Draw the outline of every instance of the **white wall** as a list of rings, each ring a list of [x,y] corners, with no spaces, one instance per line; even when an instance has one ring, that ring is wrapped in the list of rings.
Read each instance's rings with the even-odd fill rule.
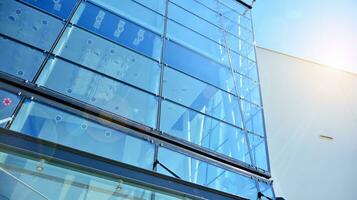
[[[289,200],[357,200],[357,75],[341,71],[300,59],[257,47],[257,53],[265,116],[272,173],[276,195],[284,197]],[[333,140],[323,139],[319,135],[333,136]]]

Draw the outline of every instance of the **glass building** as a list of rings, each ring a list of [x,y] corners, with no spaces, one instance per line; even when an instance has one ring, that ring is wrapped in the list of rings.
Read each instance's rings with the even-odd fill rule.
[[[267,150],[263,111],[261,99],[249,2],[230,0],[0,0],[0,181],[0,199],[84,199],[88,200],[115,199],[145,200],[182,199],[257,199],[257,193],[261,192],[274,199]]]

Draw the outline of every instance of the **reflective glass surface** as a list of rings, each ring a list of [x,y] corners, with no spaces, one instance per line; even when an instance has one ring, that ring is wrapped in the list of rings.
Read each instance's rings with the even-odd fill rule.
[[[10,0],[2,0],[0,3],[0,33],[24,42],[37,47],[41,48],[45,50],[49,50],[63,26],[62,21],[36,10],[16,1]]]
[[[97,174],[92,170],[85,171],[54,163],[47,160],[21,156],[13,153],[8,153],[0,150],[0,180],[7,184],[0,184],[0,192],[2,196],[12,200],[22,200],[26,199],[33,200],[55,199],[68,200],[102,200],[106,199],[115,200],[147,200],[151,199],[160,200],[190,200],[190,198],[160,190],[152,188],[116,177],[105,176]]]
[[[258,106],[254,104],[248,102],[244,100],[241,101],[242,106],[242,110],[244,114],[244,118],[246,127],[246,129],[252,132],[262,136],[264,137],[265,135],[264,131],[263,114],[263,110]]]
[[[266,196],[270,197],[270,198],[274,199],[274,195],[272,185],[264,182],[258,182],[259,184],[259,188],[262,193]]]
[[[117,0],[90,0],[93,2],[113,12],[139,24],[155,31],[159,33],[163,33],[163,29],[164,21],[162,16],[136,2],[132,0],[121,0],[119,4]],[[149,4],[149,2],[146,3]]]
[[[157,62],[136,53],[107,40],[92,34],[82,29],[73,26],[68,28],[59,42],[55,51],[56,54],[75,62],[112,77],[123,81],[154,93],[158,93],[160,70],[159,64]]]
[[[258,81],[258,73],[257,69],[256,64],[255,62],[247,58],[236,53],[231,51],[230,53],[231,55],[231,60],[233,68],[235,71],[248,77],[255,81]]]
[[[51,0],[21,0],[41,9],[57,16],[63,19],[67,19],[73,10],[77,0]]]
[[[152,166],[154,154],[154,145],[148,142],[125,134],[121,132],[104,126],[86,119],[60,110],[46,105],[34,102],[26,101],[21,108],[10,129],[38,138],[46,140],[84,151],[132,165],[150,170]]]
[[[242,120],[237,97],[195,79],[191,77],[185,75],[172,69],[165,67],[164,77],[163,96],[181,104],[191,108],[195,110],[217,118],[232,124],[242,127]]]
[[[113,80],[59,59],[50,59],[40,77],[38,83],[39,84],[53,90],[95,106],[108,111],[138,122],[151,127],[155,127],[156,123],[157,104],[157,100],[155,96],[149,94],[121,83],[117,81]]]
[[[237,84],[238,93],[240,96],[246,100],[258,105],[261,105],[260,98],[260,92],[259,85],[255,82],[252,80],[244,76],[237,74],[235,74],[235,79],[237,82],[236,86]]]
[[[158,160],[182,179],[191,182],[222,191],[241,196],[247,198],[251,199],[255,199],[257,192],[256,186],[254,180],[235,172],[227,170],[197,159],[188,156],[165,148],[159,148]],[[161,167],[159,167],[157,172],[172,176],[168,171]]]
[[[12,75],[21,78],[25,80],[32,80],[38,69],[43,61],[45,57],[44,53],[32,48],[26,46],[7,38],[0,36],[0,47],[1,51],[0,56],[0,71],[11,74]]]
[[[162,101],[160,130],[173,136],[180,138],[211,150],[250,164],[247,141],[245,139],[245,134],[239,129],[225,123],[218,121],[189,109],[167,101]]]
[[[0,89],[0,127],[5,127],[8,121],[9,123],[10,119],[9,117],[12,117],[14,111],[20,99],[19,96],[16,95],[12,93],[6,91],[1,88]]]
[[[268,171],[267,154],[266,149],[265,138],[252,134],[248,134],[250,144],[252,153],[253,161],[254,165],[257,167],[266,171]]]
[[[165,51],[165,63],[178,70],[195,77],[206,82],[216,86],[231,93],[234,93],[234,84],[231,72],[228,68],[209,59],[176,43],[171,41],[167,41]]]
[[[121,17],[90,3],[82,3],[79,9],[76,13],[72,21],[81,27],[108,39],[118,43],[128,48],[133,49],[138,52],[155,59],[160,60],[162,44],[162,40],[159,35],[155,34],[147,29],[142,27],[127,20]]]
[[[165,15],[166,0],[134,0],[140,4],[145,6],[163,15]]]
[[[225,65],[228,65],[229,62],[228,57],[227,51],[224,47],[213,41],[195,32],[187,28],[182,26],[175,22],[171,20],[167,20],[167,33],[168,37],[192,49],[197,52],[206,56],[216,61]]]

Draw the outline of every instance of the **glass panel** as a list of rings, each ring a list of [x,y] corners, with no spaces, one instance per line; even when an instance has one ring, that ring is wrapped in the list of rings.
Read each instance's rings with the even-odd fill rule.
[[[216,86],[231,93],[235,93],[234,88],[234,84],[231,72],[228,68],[217,63],[186,48],[171,41],[167,41],[165,49],[165,62],[172,67],[178,70],[198,78],[199,79]]]
[[[67,19],[71,13],[74,8],[76,4],[77,0],[51,0],[53,1],[47,0],[22,0],[34,6],[53,14],[63,19]]]
[[[200,3],[196,1],[178,0],[173,0],[170,2],[172,2],[202,18],[220,27],[222,27],[220,16],[218,13],[213,11]]]
[[[165,15],[166,0],[133,0],[135,1],[149,8],[150,8],[163,15]]]
[[[248,101],[249,101],[258,105],[261,105],[260,98],[260,92],[259,85],[255,82],[250,79],[249,79],[244,76],[237,74],[235,74],[236,79],[237,83],[238,92],[240,96],[241,97]]]
[[[216,0],[195,0],[199,2],[203,5],[215,11],[216,12],[218,12],[218,1]]]
[[[242,100],[241,99],[242,106],[242,110],[244,114],[244,118],[246,127],[247,130],[255,133],[262,136],[265,136],[264,130],[263,115],[263,110],[259,107],[246,101]]]
[[[222,45],[225,45],[224,36],[223,30],[218,27],[187,11],[172,3],[169,3],[168,8],[168,17],[173,20],[207,37],[208,37],[213,40]]]
[[[38,69],[46,56],[43,53],[39,51],[21,44],[9,39],[0,36],[0,47],[1,51],[0,58],[0,71],[2,71],[23,79],[26,80],[32,80]]]
[[[259,188],[260,190],[264,195],[269,197],[273,199],[275,198],[274,195],[272,185],[264,182],[260,182],[259,180],[258,184],[259,182]]]
[[[46,105],[35,102],[26,101],[21,108],[11,127],[11,129],[34,137],[46,140],[80,150],[132,165],[150,170],[152,169],[154,154],[154,145],[143,140],[130,136],[118,131],[88,120]]]
[[[153,30],[159,33],[163,33],[163,29],[164,21],[162,16],[149,9],[148,9],[132,0],[121,0],[119,5],[118,0],[90,0],[93,2],[117,14],[122,16],[143,26]]]
[[[253,164],[257,167],[266,171],[270,170],[268,168],[266,147],[265,140],[264,138],[253,134],[248,134],[249,140],[251,147],[253,160]]]
[[[67,29],[56,48],[55,53],[70,60],[115,78],[142,88],[153,93],[158,93],[160,71],[160,67],[158,63],[150,59],[133,52],[114,43],[94,35],[77,27],[72,27]]]
[[[230,51],[231,56],[231,60],[233,67],[235,71],[248,77],[256,81],[258,81],[258,74],[257,70],[256,63],[253,61],[234,52]]]
[[[247,57],[251,55],[249,54],[252,54],[254,50],[254,46],[246,41],[238,38],[229,33],[227,35],[226,33],[227,42],[227,46],[231,49],[240,54],[243,56]],[[239,29],[242,30],[244,29]]]
[[[7,122],[11,121],[11,118],[16,107],[19,102],[20,98],[20,97],[14,94],[1,89],[0,87],[0,127],[4,128],[6,126]]]
[[[227,124],[218,121],[189,109],[183,107],[163,100],[161,110],[161,118],[160,129],[166,133],[193,143],[211,150],[250,164],[248,148],[244,133],[239,129]]]
[[[5,153],[0,151],[0,167],[7,170],[17,178],[29,185],[36,190],[42,193],[47,199],[76,200],[124,200],[148,200],[153,198],[163,200],[190,200],[191,198],[181,196],[181,195],[169,193],[165,191],[147,187],[142,185],[124,180],[117,177],[111,177],[94,174],[93,170],[89,171],[80,170],[57,164],[52,163],[51,161],[29,158],[11,153]],[[21,200],[26,199],[37,200],[42,199],[37,196],[24,196],[29,193],[20,184],[6,178],[0,172],[0,180],[7,184],[0,184],[0,192],[9,196],[11,200]]]
[[[161,56],[162,40],[160,36],[144,28],[126,20],[112,13],[102,9],[99,7],[89,3],[82,3],[80,7],[76,13],[74,17],[73,22],[86,29],[90,31],[98,34],[106,38],[122,45],[131,49],[133,49],[143,54],[153,58],[159,61]]]
[[[155,127],[156,123],[157,103],[156,97],[111,79],[102,76],[93,72],[80,68],[77,66],[64,61],[60,59],[50,59],[40,77],[38,83],[48,88],[61,93],[80,100],[84,102],[95,106],[151,127]]]
[[[236,12],[240,14],[243,14],[249,9],[247,8],[243,5],[239,3],[235,0],[219,0],[219,1],[224,4],[220,4],[227,9],[232,9]]]
[[[230,94],[206,84],[202,82],[190,77],[169,68],[165,68],[163,92],[163,96],[193,109],[214,117],[218,118],[222,120],[238,126],[242,127],[241,115],[237,98]]]
[[[206,38],[201,35],[190,30],[168,19],[167,24],[167,33],[168,37],[177,41],[182,44],[214,60],[225,65],[229,65],[228,54],[227,56],[227,51],[224,47],[213,41]]]
[[[215,189],[237,195],[247,198],[251,199],[255,199],[257,192],[256,186],[254,180],[240,174],[236,172],[230,171],[224,169],[208,163],[168,149],[164,148],[159,148],[158,160],[182,179],[191,182]],[[160,166],[158,168],[158,172],[168,175],[172,175],[169,172]]]
[[[10,37],[15,38],[19,40],[37,47],[47,50],[49,50],[51,46],[54,42],[62,27],[63,27],[63,23],[59,20],[55,18],[20,3],[12,0],[2,0],[0,3],[0,33],[4,34]]]
[[[0,198],[3,200],[22,200],[26,199],[37,200],[47,200],[47,198],[43,196],[42,195],[42,194],[25,184],[19,180],[6,170],[3,169],[1,165],[0,166],[0,178],[1,182],[0,187]]]

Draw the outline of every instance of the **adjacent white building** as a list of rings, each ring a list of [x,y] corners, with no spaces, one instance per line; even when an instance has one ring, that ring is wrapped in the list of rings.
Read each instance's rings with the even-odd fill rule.
[[[282,196],[289,200],[357,200],[357,74],[345,72],[305,60],[262,48],[257,48],[257,53],[265,116],[270,159],[275,191],[277,196]]]

